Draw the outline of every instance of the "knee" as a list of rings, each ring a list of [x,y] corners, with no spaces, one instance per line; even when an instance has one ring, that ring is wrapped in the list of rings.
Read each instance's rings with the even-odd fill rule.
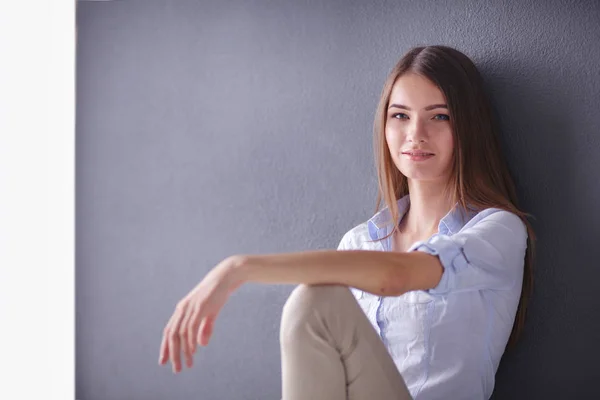
[[[312,311],[327,306],[331,306],[336,300],[345,295],[351,295],[349,288],[339,285],[307,285],[303,284],[296,287],[289,296],[283,308],[283,315],[291,314],[295,315],[302,314],[304,310]]]
[[[316,318],[320,314],[322,315],[344,301],[352,301],[354,299],[348,287],[339,285],[298,285],[292,292],[288,298],[283,308],[281,323],[281,337],[291,337],[300,330],[306,327],[312,319]]]

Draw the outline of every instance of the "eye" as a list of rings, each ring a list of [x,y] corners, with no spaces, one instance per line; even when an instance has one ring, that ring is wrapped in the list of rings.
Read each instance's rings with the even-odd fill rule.
[[[434,116],[434,120],[435,119],[442,121],[448,121],[450,119],[448,115],[444,114],[438,114]],[[438,118],[438,117],[442,117],[443,118]]]
[[[402,113],[396,113],[391,115],[391,117],[395,119],[406,119],[409,117],[406,114]]]

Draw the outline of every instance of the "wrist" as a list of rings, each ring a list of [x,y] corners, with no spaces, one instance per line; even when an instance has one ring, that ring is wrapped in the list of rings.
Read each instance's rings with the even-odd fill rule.
[[[247,282],[247,276],[246,272],[248,263],[248,257],[243,255],[235,255],[227,258],[223,266],[225,274],[231,290],[235,290],[243,284]]]

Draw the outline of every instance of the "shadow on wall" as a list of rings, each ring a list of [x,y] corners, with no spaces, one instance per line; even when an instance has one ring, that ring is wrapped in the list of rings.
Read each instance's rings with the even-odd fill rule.
[[[569,389],[559,380],[549,381],[548,377],[556,374],[557,363],[571,365],[581,356],[586,357],[585,348],[592,338],[581,337],[585,341],[576,348],[572,345],[556,346],[573,340],[572,333],[586,331],[586,326],[573,327],[578,320],[575,316],[569,316],[580,302],[574,292],[582,285],[592,286],[573,266],[600,258],[599,246],[590,242],[600,236],[599,221],[590,221],[593,196],[586,196],[586,187],[577,175],[578,169],[586,167],[577,162],[577,136],[572,117],[578,104],[565,96],[573,93],[573,89],[564,86],[576,80],[574,76],[569,79],[562,75],[570,71],[545,70],[539,65],[528,65],[505,59],[476,62],[484,78],[500,128],[501,144],[518,192],[521,209],[533,215],[531,221],[537,237],[533,296],[529,305],[526,326],[517,347],[506,352],[499,367],[493,399],[534,398],[539,392],[541,381],[555,387],[546,387],[544,392],[549,393],[556,389],[557,394]],[[557,361],[544,366],[543,359]],[[584,233],[580,227],[590,230]]]

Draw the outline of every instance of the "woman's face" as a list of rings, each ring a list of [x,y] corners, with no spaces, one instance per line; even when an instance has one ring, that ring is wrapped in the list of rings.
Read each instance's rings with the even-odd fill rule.
[[[454,141],[446,101],[440,89],[428,79],[413,73],[409,73],[398,78],[393,87],[388,105],[385,128],[386,141],[392,158],[396,166],[405,177],[414,180],[435,181],[446,182],[451,170]]]

